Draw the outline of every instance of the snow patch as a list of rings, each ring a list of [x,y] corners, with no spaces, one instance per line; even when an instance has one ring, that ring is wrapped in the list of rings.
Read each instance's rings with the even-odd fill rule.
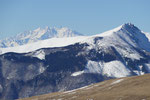
[[[42,60],[46,59],[45,58],[45,52],[42,50],[40,50],[36,52],[33,56],[34,57],[36,57]]]
[[[103,67],[103,63],[102,62],[98,62],[92,61],[89,60],[84,71],[86,73],[102,73]]]
[[[76,76],[80,75],[84,73],[84,71],[77,71],[79,72],[75,72],[70,76]]]
[[[111,85],[113,85],[119,83],[125,79],[120,79],[118,80],[117,80],[111,83]]]
[[[144,75],[146,73],[142,71],[143,68],[143,65],[139,65],[139,66],[137,66],[138,70],[133,70],[134,73],[136,73],[137,75]],[[150,69],[147,69],[148,67],[146,66],[147,68],[146,69],[147,71]],[[145,64],[146,65],[146,64]]]
[[[108,76],[111,77],[117,77],[115,78],[125,77],[130,75],[130,71],[122,62],[118,61],[110,61],[112,62],[105,63],[104,66],[103,74]]]
[[[0,83],[0,93],[2,93],[3,89],[2,85]]]
[[[129,76],[130,74],[130,70],[123,64],[122,63],[122,62],[115,60],[117,61],[106,62],[102,62],[88,61],[88,62],[84,71],[86,73],[96,73],[108,76],[109,77],[113,77],[117,78]]]
[[[71,92],[76,93],[75,91],[82,89],[88,88],[90,86],[83,86],[83,87],[71,90],[63,92],[64,93],[73,93]]]
[[[145,66],[148,72],[149,74],[150,72],[150,63],[146,63]]]

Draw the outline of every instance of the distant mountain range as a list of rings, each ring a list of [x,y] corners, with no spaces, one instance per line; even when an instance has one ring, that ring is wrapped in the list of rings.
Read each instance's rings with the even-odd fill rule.
[[[137,75],[142,75],[150,72],[150,39],[147,33],[142,32],[141,30],[131,23],[127,23],[120,26],[116,28],[106,32],[92,36],[81,36],[71,37],[55,38],[51,38],[44,40],[39,41],[32,43],[28,43],[24,45],[6,48],[1,48],[0,63],[0,99],[5,100],[10,100],[38,95],[54,92],[70,90],[78,88],[106,80],[114,78],[119,78]]]
[[[17,35],[13,37],[8,38],[1,40],[0,41],[0,47],[3,48],[12,47],[22,45],[31,43],[36,42],[42,40],[48,39],[51,38],[55,38],[53,37],[57,38],[68,37],[73,37],[81,35],[83,35],[66,27],[60,28],[55,28],[57,27],[51,28],[47,26],[48,27],[43,28],[45,29],[39,28],[38,28],[32,31],[26,31]]]

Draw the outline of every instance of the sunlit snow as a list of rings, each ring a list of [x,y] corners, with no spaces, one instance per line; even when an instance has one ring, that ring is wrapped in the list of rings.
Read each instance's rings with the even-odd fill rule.
[[[105,75],[109,77],[115,77],[117,78],[129,76],[131,74],[129,69],[119,61],[115,60],[117,61],[105,62],[101,62],[89,61],[87,65],[85,70],[83,71],[86,73],[97,73]]]
[[[80,75],[84,73],[84,71],[77,71],[79,72],[75,72],[70,76],[76,76]]]

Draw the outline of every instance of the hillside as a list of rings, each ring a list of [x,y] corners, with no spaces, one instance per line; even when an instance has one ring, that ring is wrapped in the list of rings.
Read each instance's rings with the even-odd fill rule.
[[[94,84],[77,89],[69,91],[63,92],[58,92],[44,95],[32,97],[31,98],[19,99],[22,100],[150,100],[150,74],[144,74],[146,75],[138,76],[128,77],[124,78],[116,79],[107,80],[96,84]]]
[[[83,87],[92,84],[104,81],[109,79],[113,79],[132,76],[138,75],[142,75],[150,73],[150,46],[149,48],[150,43],[148,39],[144,33],[138,28],[132,24],[128,23],[120,26],[116,28],[106,32],[92,36],[84,37],[85,36],[71,37],[67,39],[62,38],[58,41],[56,38],[40,41],[36,43],[33,43],[14,48],[8,48],[2,49],[2,53],[0,56],[0,100],[11,100],[39,95],[46,94],[54,92],[63,91],[67,91]]]

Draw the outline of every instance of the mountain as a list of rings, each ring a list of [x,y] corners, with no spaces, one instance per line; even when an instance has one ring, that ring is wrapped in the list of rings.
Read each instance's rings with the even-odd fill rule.
[[[109,80],[95,84],[94,84],[80,88],[74,90],[62,92],[58,92],[44,95],[36,96],[28,98],[20,99],[21,100],[63,100],[61,99],[70,100],[149,100],[150,98],[150,85],[149,87],[150,81],[150,74],[146,74],[146,75],[130,77],[125,78],[115,79]]]
[[[47,39],[51,38],[55,38],[53,37],[58,38],[69,37],[73,37],[81,35],[81,34],[66,27],[59,28],[53,27],[55,28],[49,28],[48,26],[43,29],[41,28],[38,28],[32,31],[26,31],[13,37],[8,38],[1,40],[0,41],[0,47],[3,48],[18,46],[26,44],[33,43],[38,41]]]
[[[42,41],[36,42],[40,45],[40,43],[47,44],[51,44],[44,46],[40,46],[33,50],[31,46],[23,45],[27,48],[25,50],[20,48],[22,50],[16,49],[10,49],[6,52],[1,54],[0,57],[0,99],[5,100],[11,100],[19,98],[23,98],[38,95],[54,92],[71,90],[106,80],[115,78],[119,78],[137,75],[142,75],[150,72],[150,46],[149,48],[150,43],[146,35],[142,31],[132,24],[128,23],[120,26],[112,30],[97,35],[91,36],[72,37],[67,40],[62,38],[58,42],[50,39]],[[61,42],[60,41],[64,43],[67,42],[66,44],[57,44]],[[32,44],[33,47],[38,44]],[[74,42],[69,43],[70,40]],[[4,52],[4,48],[2,51]],[[25,51],[28,50],[28,52]]]

